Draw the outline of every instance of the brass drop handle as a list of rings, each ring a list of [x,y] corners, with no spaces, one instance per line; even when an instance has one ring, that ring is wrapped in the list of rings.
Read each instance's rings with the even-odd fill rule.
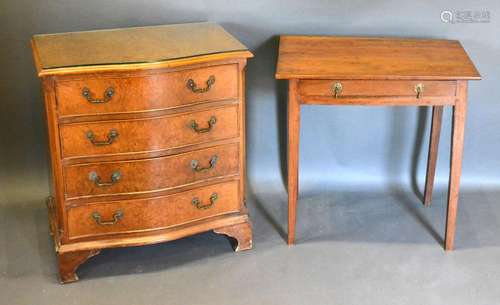
[[[198,160],[192,160],[191,163],[191,167],[194,172],[204,172],[209,170],[215,167],[218,157],[217,155],[213,155],[210,160],[209,162],[209,166],[205,167],[200,167],[199,162]]]
[[[206,82],[206,87],[202,88],[198,88],[198,87],[193,79],[189,79],[187,82],[187,88],[191,90],[194,93],[203,93],[208,92],[215,82],[215,77],[214,75],[210,75]]]
[[[94,95],[90,90],[89,88],[85,87],[82,90],[82,95],[88,102],[96,104],[104,103],[109,102],[114,95],[115,91],[113,87],[108,87],[105,91],[102,99],[98,99],[94,97]]]
[[[206,204],[203,204],[200,200],[200,199],[196,197],[192,199],[192,205],[193,205],[198,209],[207,209],[213,206],[217,200],[218,198],[218,197],[217,193],[213,193],[210,198],[210,203]]]
[[[119,134],[118,133],[115,129],[113,129],[109,131],[107,136],[107,140],[101,141],[97,141],[93,132],[92,131],[88,131],[86,134],[86,136],[93,145],[100,146],[109,145],[113,143],[113,141],[117,138]]]
[[[418,99],[421,98],[422,95],[424,91],[424,85],[421,83],[419,83],[415,85],[416,98]]]
[[[215,125],[217,121],[216,117],[215,116],[211,116],[208,122],[208,127],[204,128],[200,128],[197,122],[194,119],[191,123],[191,127],[195,132],[200,133],[205,133],[211,131]]]
[[[120,171],[116,171],[112,174],[109,182],[102,182],[100,176],[94,171],[93,171],[89,173],[89,180],[95,183],[96,186],[101,187],[111,186],[115,184],[119,181],[121,177],[121,173]]]
[[[341,83],[340,82],[336,82],[333,86],[332,89],[335,98],[338,98],[342,92],[343,88]]]
[[[92,217],[98,225],[113,225],[117,223],[122,219],[124,215],[123,211],[119,210],[113,214],[113,220],[105,221],[102,220],[102,216],[97,212],[93,212],[92,215]]]

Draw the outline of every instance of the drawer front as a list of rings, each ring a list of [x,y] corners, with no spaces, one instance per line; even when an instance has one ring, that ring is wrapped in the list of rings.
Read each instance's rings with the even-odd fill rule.
[[[91,156],[154,151],[231,138],[238,136],[238,108],[236,104],[226,107],[201,111],[178,115],[135,120],[98,122],[61,125],[60,129],[63,158],[83,156]]]
[[[68,208],[68,233],[70,239],[118,233],[135,232],[165,228],[190,222],[218,215],[239,211],[241,204],[238,200],[238,181],[217,184],[167,196],[145,199],[103,202]]]
[[[418,91],[420,91],[419,97],[423,97],[432,96],[436,97],[443,96],[455,96],[456,86],[456,81],[408,81],[390,80],[386,81],[372,80],[363,81],[355,80],[343,80],[339,81],[333,80],[302,80],[299,85],[299,91],[301,96],[325,96],[334,97],[337,90],[337,97],[363,97],[398,96],[407,97],[412,96],[417,97]]]
[[[143,160],[97,163],[69,166],[64,169],[66,192],[66,199],[103,195],[124,194],[157,191],[188,184],[216,177],[238,174],[239,156],[238,144],[229,144],[172,156]]]
[[[238,69],[236,64],[185,70],[175,72],[154,74],[138,77],[95,77],[81,80],[59,81],[56,86],[56,91],[58,103],[58,111],[60,116],[90,115],[97,114],[135,112],[169,108],[201,102],[234,98],[238,98]]]

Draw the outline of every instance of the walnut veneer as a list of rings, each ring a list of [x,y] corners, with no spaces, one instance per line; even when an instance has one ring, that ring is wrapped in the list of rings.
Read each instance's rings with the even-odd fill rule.
[[[103,248],[142,245],[163,242],[210,230],[236,239],[235,251],[249,249],[252,245],[252,231],[244,201],[245,187],[244,73],[247,59],[253,55],[240,43],[216,24],[209,23],[175,25],[44,35],[35,35],[32,41],[33,53],[38,74],[42,81],[48,126],[52,168],[52,194],[48,201],[50,226],[58,257],[61,282],[77,281],[76,268]]]

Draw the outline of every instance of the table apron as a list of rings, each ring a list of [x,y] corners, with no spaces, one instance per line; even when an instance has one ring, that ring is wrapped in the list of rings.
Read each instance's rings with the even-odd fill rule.
[[[404,96],[389,96],[367,97],[337,97],[339,98],[324,96],[300,96],[299,99],[301,104],[314,105],[355,105],[378,106],[436,106],[455,105],[456,101],[456,96],[424,97],[420,98]]]

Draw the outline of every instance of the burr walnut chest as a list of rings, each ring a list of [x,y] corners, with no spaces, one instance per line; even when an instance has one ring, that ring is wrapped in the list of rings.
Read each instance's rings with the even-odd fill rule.
[[[55,242],[61,282],[77,281],[76,268],[103,248],[145,245],[168,241],[211,230],[234,238],[236,251],[252,248],[252,231],[245,204],[245,146],[244,85],[246,60],[252,56],[247,48],[217,25],[211,22],[43,35],[35,35],[32,40],[34,61],[43,86],[52,170],[52,194],[47,201],[51,232]]]

